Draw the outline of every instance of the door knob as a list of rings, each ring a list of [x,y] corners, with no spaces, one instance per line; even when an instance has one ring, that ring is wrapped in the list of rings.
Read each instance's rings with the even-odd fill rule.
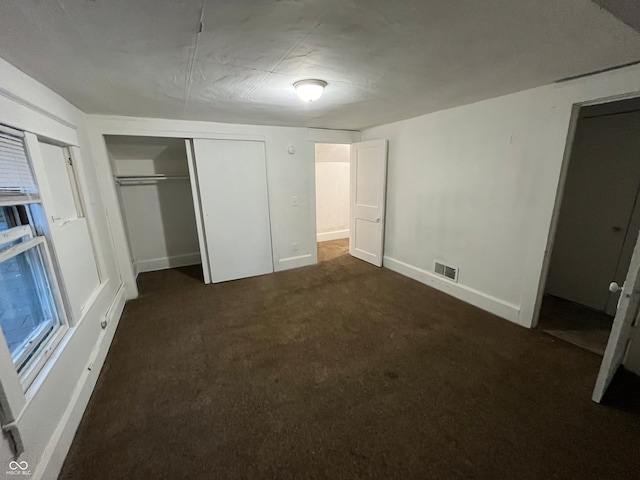
[[[621,291],[624,286],[624,283],[622,289],[616,281],[612,282],[611,282],[609,286],[609,291],[612,293],[616,293],[620,291]]]

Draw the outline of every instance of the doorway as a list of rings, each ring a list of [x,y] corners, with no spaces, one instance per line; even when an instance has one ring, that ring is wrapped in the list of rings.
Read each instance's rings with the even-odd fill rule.
[[[584,107],[579,110],[573,144],[569,160],[557,225],[538,325],[543,331],[600,355],[604,354],[620,295],[614,285],[610,290],[611,281],[623,285],[640,228],[640,130],[640,100],[632,99],[623,101]]]
[[[110,135],[105,135],[105,142],[110,161],[124,223],[133,269],[136,276],[140,273],[201,264],[201,260],[185,143],[184,139],[159,137]]]
[[[350,219],[350,144],[341,144],[315,143],[316,219],[316,227],[318,247],[318,261],[322,262],[330,260],[349,253]]]

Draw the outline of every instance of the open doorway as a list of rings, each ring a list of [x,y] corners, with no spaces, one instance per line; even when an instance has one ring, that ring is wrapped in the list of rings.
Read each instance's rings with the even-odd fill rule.
[[[185,143],[184,139],[159,137],[106,135],[105,142],[113,173],[131,257],[131,261],[136,277],[140,273],[201,264],[201,260]],[[200,268],[194,270],[199,274]]]
[[[316,225],[318,248],[318,261],[322,262],[331,260],[343,255],[348,255],[349,251],[350,217],[350,144],[338,144],[316,143],[315,148],[316,214]]]
[[[611,281],[622,286],[627,273],[640,227],[640,99],[631,99],[622,101],[584,107],[579,111],[573,143],[570,155],[538,326],[550,334],[601,355],[605,352],[620,294],[615,285],[610,289]]]

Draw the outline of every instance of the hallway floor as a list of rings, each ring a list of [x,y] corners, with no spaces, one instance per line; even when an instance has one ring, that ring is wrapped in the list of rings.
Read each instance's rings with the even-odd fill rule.
[[[349,238],[342,239],[323,242],[318,242],[318,263],[333,261],[344,255],[348,255],[349,251]]]
[[[544,295],[539,321],[538,328],[551,335],[602,356],[606,347],[614,318],[606,314],[558,297],[550,295]]]
[[[139,275],[140,298],[127,304],[103,369],[60,476],[62,480],[176,479],[519,479],[632,479],[640,472],[640,389],[635,377],[609,397],[607,407],[589,401],[601,357],[537,331],[526,330],[391,271],[358,261],[330,242],[320,244],[321,264],[217,285],[203,285],[198,266]]]

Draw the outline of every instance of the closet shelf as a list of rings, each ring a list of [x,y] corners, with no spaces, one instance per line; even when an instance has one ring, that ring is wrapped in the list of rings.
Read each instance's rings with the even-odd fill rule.
[[[151,184],[164,181],[175,180],[188,180],[190,179],[189,175],[173,175],[155,174],[153,175],[140,175],[118,176],[115,177],[115,181],[121,186],[134,185],[140,185]]]

